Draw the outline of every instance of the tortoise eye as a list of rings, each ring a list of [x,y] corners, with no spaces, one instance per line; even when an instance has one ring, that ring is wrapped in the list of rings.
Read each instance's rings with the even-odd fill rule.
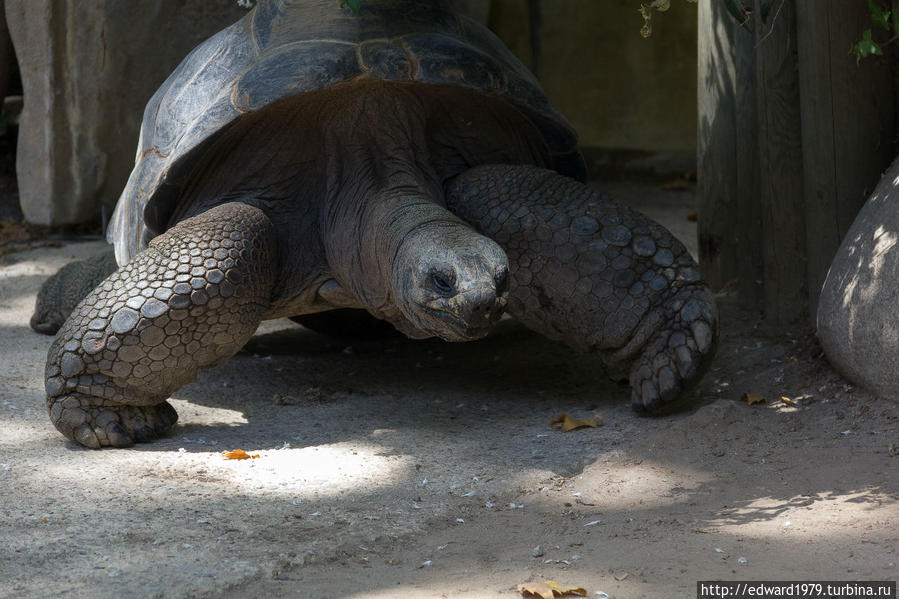
[[[430,276],[430,283],[433,289],[439,293],[444,295],[451,294],[454,290],[454,278],[447,274],[439,271],[433,271]]]

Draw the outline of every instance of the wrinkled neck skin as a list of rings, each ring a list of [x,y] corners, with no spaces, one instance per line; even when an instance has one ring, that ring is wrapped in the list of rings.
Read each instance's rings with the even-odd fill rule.
[[[391,322],[409,337],[422,338],[437,335],[449,340],[462,340],[467,334],[446,333],[441,325],[435,328],[410,303],[417,292],[415,288],[430,263],[439,263],[446,253],[448,260],[478,260],[483,253],[494,258],[484,269],[493,269],[498,262],[506,264],[506,256],[495,242],[479,234],[443,206],[443,183],[430,164],[426,139],[426,108],[412,95],[400,90],[357,96],[337,111],[327,127],[326,149],[328,158],[327,185],[328,201],[324,203],[322,218],[323,239],[327,257],[334,278],[355,301],[374,315]]]

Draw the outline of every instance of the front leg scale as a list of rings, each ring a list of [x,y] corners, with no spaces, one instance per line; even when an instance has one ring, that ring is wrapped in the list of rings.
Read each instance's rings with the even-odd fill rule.
[[[184,221],[152,241],[146,250],[106,279],[74,309],[49,350],[46,371],[47,406],[51,420],[63,435],[87,447],[128,446],[137,441],[148,441],[168,431],[178,418],[174,409],[165,401],[176,389],[193,380],[200,369],[213,366],[237,352],[253,334],[270,302],[276,251],[274,227],[259,209],[231,202]]]

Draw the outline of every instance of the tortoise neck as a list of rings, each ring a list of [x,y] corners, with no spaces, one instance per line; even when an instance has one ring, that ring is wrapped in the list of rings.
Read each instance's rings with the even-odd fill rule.
[[[335,88],[322,127],[326,164],[326,200],[323,204],[323,237],[328,263],[335,278],[358,299],[363,306],[378,315],[388,319],[394,303],[394,294],[391,284],[393,259],[402,240],[412,231],[427,224],[441,221],[461,226],[462,222],[444,207],[442,181],[431,165],[426,137],[428,113],[421,99],[405,87],[373,82]]]
[[[363,199],[349,202],[355,210],[344,212],[344,217],[333,220],[325,236],[325,247],[332,272],[336,279],[357,298],[361,305],[377,316],[394,322],[401,318],[396,300],[395,277],[397,257],[405,242],[412,237],[420,237],[418,233],[450,229],[470,229],[468,225],[435,201],[429,191],[405,185],[368,192]]]

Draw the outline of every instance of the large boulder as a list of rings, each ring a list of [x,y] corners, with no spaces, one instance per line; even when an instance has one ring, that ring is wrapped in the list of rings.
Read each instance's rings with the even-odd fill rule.
[[[17,152],[17,174],[22,211],[28,221],[40,224],[67,224],[89,220],[100,223],[101,205],[113,207],[132,169],[143,108],[160,84],[194,46],[247,13],[233,0],[5,0],[6,17],[20,67],[24,94]]]
[[[893,399],[899,398],[899,158],[884,173],[874,192],[859,213],[844,239],[832,263],[820,295],[817,316],[817,332],[825,354],[834,367],[850,380],[882,396]]]

